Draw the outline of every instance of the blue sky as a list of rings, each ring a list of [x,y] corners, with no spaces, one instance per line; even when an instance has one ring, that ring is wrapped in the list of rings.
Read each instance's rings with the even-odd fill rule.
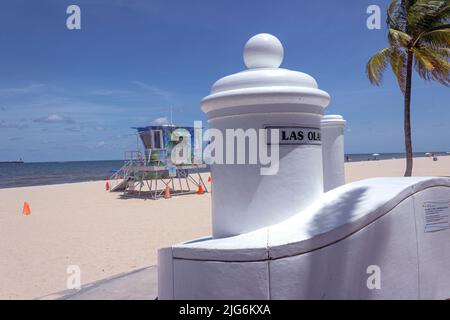
[[[254,34],[266,32],[276,35],[283,43],[285,50],[283,67],[308,73],[315,77],[320,87],[330,93],[332,101],[326,113],[340,113],[349,121],[346,136],[346,153],[403,152],[403,100],[392,74],[388,71],[381,87],[372,87],[365,76],[365,64],[371,55],[386,45],[385,10],[388,0],[319,0],[315,1],[291,0],[188,0],[85,0],[42,0],[30,1],[17,0],[1,2],[0,19],[0,160],[13,160],[21,157],[28,161],[123,159],[123,151],[136,149],[136,138],[131,127],[150,124],[154,119],[169,116],[169,106],[173,107],[174,123],[189,126],[195,120],[206,120],[199,108],[199,100],[208,94],[211,86],[220,77],[243,70],[242,49],[246,41]],[[415,151],[450,151],[450,112],[448,88],[432,83],[426,83],[416,77],[413,81],[413,139]],[[371,4],[381,5],[383,27],[380,31],[366,29],[366,9]],[[74,3],[81,7],[81,30],[67,30],[66,25],[66,7]]]

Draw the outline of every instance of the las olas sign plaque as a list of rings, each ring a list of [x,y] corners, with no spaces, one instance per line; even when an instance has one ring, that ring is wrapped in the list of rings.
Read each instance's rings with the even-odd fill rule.
[[[287,145],[285,146],[294,145],[321,145],[321,131],[319,128],[315,128],[295,126],[266,126],[266,139],[268,145]],[[279,141],[271,141],[271,130],[279,130]]]

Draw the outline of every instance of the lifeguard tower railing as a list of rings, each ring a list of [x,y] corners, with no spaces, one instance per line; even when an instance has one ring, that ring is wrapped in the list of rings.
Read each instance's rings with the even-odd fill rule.
[[[207,168],[207,164],[191,164],[173,165],[167,162],[167,153],[165,149],[147,149],[143,152],[139,151],[129,151],[125,152],[125,156],[124,165],[116,172],[110,176],[110,192],[123,192],[123,196],[137,197],[143,197],[153,199],[157,199],[164,196],[167,188],[169,188],[171,196],[196,193],[201,188],[205,192],[209,192],[201,174]]]

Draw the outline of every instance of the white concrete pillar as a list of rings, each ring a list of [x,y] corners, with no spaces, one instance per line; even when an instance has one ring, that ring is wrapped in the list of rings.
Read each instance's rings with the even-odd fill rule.
[[[323,163],[324,189],[325,192],[345,184],[344,151],[344,130],[346,122],[341,115],[327,115],[323,117],[321,122],[322,126],[322,141]]]
[[[280,68],[284,53],[283,46],[277,38],[269,34],[259,34],[249,39],[244,49],[244,61],[248,70],[219,79],[212,87],[211,94],[202,100],[201,108],[207,115],[209,127],[222,131],[226,144],[231,145],[234,141],[225,138],[227,129],[260,130],[264,133],[264,145],[271,144],[279,145],[279,171],[272,175],[261,175],[261,168],[268,167],[260,163],[240,165],[226,164],[213,164],[211,168],[213,180],[212,189],[212,206],[213,236],[217,238],[238,235],[280,222],[304,209],[323,193],[322,149],[320,140],[321,122],[324,108],[329,104],[330,96],[319,88],[314,78],[304,73]],[[267,142],[266,137],[272,129],[279,130],[280,140]],[[246,142],[245,149],[247,156],[251,148]],[[228,152],[224,146],[224,160]]]

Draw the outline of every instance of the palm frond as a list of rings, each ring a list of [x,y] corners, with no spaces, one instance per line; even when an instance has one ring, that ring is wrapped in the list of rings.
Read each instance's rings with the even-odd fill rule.
[[[388,32],[388,40],[391,46],[393,47],[402,48],[406,48],[410,45],[412,45],[412,37],[406,33],[402,31],[391,28],[390,28]]]
[[[450,63],[448,60],[448,58],[436,52],[432,49],[427,47],[419,47],[413,49],[413,52],[415,60],[415,69],[421,78],[428,80],[433,80],[438,82],[449,87],[450,83]]]
[[[432,22],[431,21],[432,27],[437,27],[444,24],[448,23],[450,18],[450,1],[446,0],[444,5],[434,14],[434,18]]]
[[[406,86],[406,65],[407,57],[404,51],[397,49],[392,49],[390,55],[390,64],[395,76],[396,76],[398,84],[403,94],[405,94]]]
[[[450,47],[450,24],[448,25],[441,25],[443,26],[432,28],[434,29],[424,31],[416,40],[414,45],[419,44],[426,44],[431,47]]]
[[[418,48],[414,48],[416,49],[413,49],[415,61],[415,69],[419,76],[424,79],[429,80],[429,75],[434,69],[432,62],[425,56],[427,55],[422,54]]]
[[[408,30],[411,35],[418,35],[424,30],[430,29],[440,24],[447,22],[449,12],[450,5],[448,0],[418,0],[409,8],[407,17],[408,21]]]
[[[392,50],[393,49],[389,47],[381,50],[371,57],[366,66],[366,72],[369,79],[371,83],[378,86],[381,84],[383,73],[387,66],[387,62],[389,61]]]
[[[437,48],[433,48],[434,53],[435,52],[443,58],[448,60],[450,57],[450,48],[446,47],[435,47]]]
[[[447,0],[446,0],[444,5],[439,9],[436,15],[436,16],[438,19],[442,19],[442,21],[448,20],[450,12],[450,2]]]
[[[392,0],[389,5],[388,7],[387,14],[387,24],[389,27],[397,30],[406,31],[407,23],[407,18],[406,13],[403,8],[401,4],[401,0]]]

